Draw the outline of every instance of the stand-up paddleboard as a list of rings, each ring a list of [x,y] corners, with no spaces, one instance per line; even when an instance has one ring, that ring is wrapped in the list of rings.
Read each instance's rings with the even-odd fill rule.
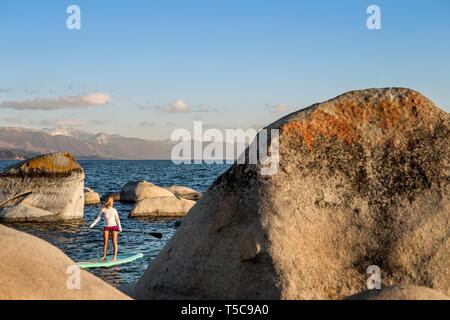
[[[112,256],[107,256],[106,260],[95,259],[79,262],[77,263],[78,267],[85,269],[89,268],[108,267],[131,262],[135,260],[139,259],[143,257],[142,253],[135,253],[130,254],[121,254],[117,255],[117,260],[111,262]]]

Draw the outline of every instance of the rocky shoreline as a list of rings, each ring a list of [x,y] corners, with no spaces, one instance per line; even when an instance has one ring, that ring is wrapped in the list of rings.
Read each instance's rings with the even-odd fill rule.
[[[84,186],[84,170],[70,153],[54,153],[34,157],[6,168],[0,172],[0,221],[10,222],[19,221],[37,222],[60,221],[83,218],[84,205],[99,205],[101,200],[100,195],[90,188]],[[184,217],[196,202],[190,199],[199,200],[201,196],[200,192],[181,186],[171,186],[167,188],[160,187],[146,181],[136,181],[125,184],[119,192],[103,196],[104,201],[110,196],[117,201],[135,203],[130,213],[130,217],[139,216],[164,217]]]
[[[0,281],[3,299],[53,299],[53,288],[60,299],[119,299],[131,297],[138,299],[373,299],[447,299],[450,295],[449,181],[450,149],[450,116],[418,92],[402,87],[353,91],[293,113],[271,124],[268,128],[280,130],[279,171],[271,176],[261,175],[262,164],[235,164],[216,180],[203,195],[194,190],[182,186],[160,187],[146,181],[131,181],[111,195],[115,200],[134,203],[129,217],[140,216],[183,218],[183,223],[137,282],[120,288],[126,296],[88,273],[82,273],[90,285],[76,297],[62,285],[65,269],[73,262],[55,247],[31,236],[0,225],[0,260],[9,262],[0,265]],[[0,221],[55,221],[82,218],[84,205],[98,205],[101,197],[94,190],[84,187],[84,170],[69,153],[57,153],[34,157],[0,171]],[[381,272],[382,289],[367,291],[368,266],[377,266]],[[13,251],[31,255],[31,264],[20,254],[10,261]],[[32,280],[25,274],[30,271],[40,275]],[[264,151],[273,152],[272,140]]]

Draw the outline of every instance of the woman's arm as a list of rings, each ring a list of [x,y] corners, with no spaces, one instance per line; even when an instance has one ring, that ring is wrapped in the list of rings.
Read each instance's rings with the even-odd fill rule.
[[[122,230],[121,226],[120,221],[117,210],[115,210],[115,214],[114,212],[116,222],[118,226],[119,230],[119,231],[123,231]]]
[[[103,209],[99,214],[97,218],[95,220],[90,226],[89,229],[90,229],[96,225],[100,220],[103,212]]]

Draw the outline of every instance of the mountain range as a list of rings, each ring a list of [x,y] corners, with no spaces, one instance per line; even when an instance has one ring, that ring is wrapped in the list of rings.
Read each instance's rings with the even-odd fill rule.
[[[99,160],[103,159],[120,160],[164,160],[171,159],[171,154],[173,147],[179,143],[168,140],[147,140],[136,138],[131,138],[113,134],[99,133],[95,134],[72,128],[63,127],[59,128],[38,130],[19,127],[0,127],[0,160],[23,160],[32,156],[39,154],[58,152],[66,152],[71,153],[77,160]],[[244,144],[236,142],[232,145],[224,145],[220,142],[216,145],[223,148],[223,155],[226,155],[226,148],[230,147],[234,149],[235,155],[238,148],[247,146]],[[202,142],[203,151],[206,146],[211,144],[211,142]]]
[[[130,138],[117,135],[111,135],[104,133],[93,134],[88,132],[71,128],[60,128],[39,130],[16,127],[0,127],[0,159],[5,160],[20,160],[31,156],[37,154],[56,152],[68,152],[74,155],[74,157],[81,160],[86,159],[122,159],[126,160],[155,159],[170,159],[171,150],[176,143],[169,140],[157,140],[153,141],[136,138]]]

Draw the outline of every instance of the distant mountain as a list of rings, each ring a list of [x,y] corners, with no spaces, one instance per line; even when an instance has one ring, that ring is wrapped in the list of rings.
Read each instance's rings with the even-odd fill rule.
[[[63,136],[68,136],[81,140],[88,140],[96,135],[82,130],[68,127],[57,127],[59,128],[54,128],[52,129],[48,128],[41,130],[52,136],[62,135]]]
[[[24,160],[33,156],[37,154],[34,153],[26,152],[27,151],[16,150],[0,149],[0,160]]]
[[[60,128],[39,130],[16,127],[0,127],[0,160],[10,160],[26,158],[39,154],[57,152],[68,152],[74,155],[75,158],[80,160],[93,159],[139,160],[162,160],[171,159],[171,154],[173,147],[179,143],[169,140],[147,140],[136,138],[125,137],[118,135],[111,135],[104,133],[95,134],[71,128]],[[218,143],[217,147],[223,146],[223,156],[225,157],[227,147],[233,147],[236,153],[237,144],[224,146],[222,143]],[[209,142],[203,142],[202,151],[211,143]],[[246,144],[238,144],[244,148]],[[196,156],[192,153],[192,159]]]
[[[0,127],[0,148],[3,152],[0,159],[4,159],[14,157],[13,150],[21,150],[26,154],[37,154],[55,152],[69,152],[74,155],[77,159],[151,159],[170,159],[171,150],[175,143],[168,140],[158,141],[148,141],[136,138],[129,138],[116,135],[109,135],[104,133],[94,134],[75,129],[65,128],[38,130],[14,127]],[[7,154],[8,149],[12,152]]]

